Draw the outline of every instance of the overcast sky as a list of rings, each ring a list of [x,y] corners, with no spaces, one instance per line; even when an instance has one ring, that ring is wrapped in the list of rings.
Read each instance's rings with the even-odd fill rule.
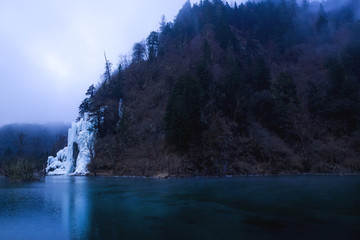
[[[161,16],[165,14],[167,21],[172,21],[186,0],[179,0],[76,0],[0,0],[0,125],[16,122],[23,123],[71,122],[76,119],[79,105],[85,97],[84,93],[91,84],[96,84],[104,70],[104,50],[111,62],[116,66],[119,61],[119,56],[129,54],[134,43],[145,39],[151,31],[158,29]],[[194,3],[199,1],[190,1]]]

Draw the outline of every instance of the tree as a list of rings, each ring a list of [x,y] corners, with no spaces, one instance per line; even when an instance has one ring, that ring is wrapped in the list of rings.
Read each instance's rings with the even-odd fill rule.
[[[344,66],[339,62],[337,58],[333,57],[331,57],[325,62],[325,67],[328,71],[329,80],[328,95],[331,98],[344,98],[348,97],[347,89],[349,89],[349,87],[345,84],[347,81],[347,75],[345,71]]]
[[[163,32],[165,28],[167,23],[166,24],[166,20],[165,15],[162,15],[160,23],[160,29],[159,27],[160,32]]]
[[[10,147],[8,147],[5,151],[3,157],[5,158],[9,157],[13,155],[12,151]]]
[[[295,114],[296,108],[297,102],[298,104],[297,97],[296,86],[293,80],[292,76],[283,72],[279,74],[279,75],[273,85],[273,89],[272,90],[275,104],[274,109],[274,117],[276,121],[274,121],[277,125],[272,126],[281,134],[287,134],[291,133],[292,123],[290,118]]]
[[[357,41],[353,41],[347,45],[344,50],[342,54],[342,61],[343,65],[349,73],[353,74],[354,78],[355,76],[360,83],[360,42]]]
[[[252,83],[254,91],[262,91],[270,88],[270,83],[271,78],[270,74],[270,70],[266,64],[266,63],[263,58],[258,58],[255,62],[253,78],[253,83]]]
[[[84,116],[84,113],[89,112],[91,111],[92,107],[92,100],[95,94],[96,89],[95,88],[93,84],[88,88],[88,89],[85,94],[87,96],[89,96],[83,100],[79,107],[79,116],[80,118]]]
[[[157,32],[153,31],[152,31],[146,40],[148,51],[148,60],[151,62],[157,57],[159,44],[159,35]]]
[[[89,98],[85,98],[82,102],[79,107],[79,116],[82,117],[85,115],[83,114],[90,111],[89,100]]]
[[[133,47],[132,62],[134,63],[138,63],[144,60],[146,55],[146,47],[144,42],[137,42],[139,43],[135,43]]]
[[[252,95],[251,104],[251,110],[256,121],[257,121],[263,124],[263,126],[267,127],[271,127],[275,124],[274,121],[273,117],[274,107],[274,100],[269,91],[264,90],[266,91],[256,92]]]
[[[0,174],[2,174],[3,169],[7,163],[8,165],[11,160],[12,160],[14,156],[12,151],[10,147],[8,147],[5,151],[3,155],[3,156],[0,157]]]
[[[110,82],[111,78],[111,68],[112,64],[107,58],[105,53],[104,51],[105,65],[105,72],[103,76],[104,76],[104,81],[105,83]]]
[[[92,131],[97,134],[96,136],[102,137],[105,135],[105,131],[103,128],[103,124],[104,120],[105,110],[104,108],[100,108],[90,113],[90,120],[92,124],[92,128],[88,130],[91,131]]]
[[[324,101],[324,97],[322,95],[320,91],[321,87],[316,84],[316,83],[310,81],[307,83],[306,90],[307,108],[309,112],[312,116],[314,119],[314,117],[318,117],[321,112],[322,111],[323,111],[325,103]]]
[[[245,117],[248,109],[248,105],[249,101],[248,98],[249,86],[243,81],[242,74],[241,70],[236,61],[236,57],[233,54],[233,48],[229,48],[227,56],[227,65],[225,69],[223,76],[222,75],[223,81],[219,86],[219,90],[217,95],[217,106],[226,116],[235,121],[239,124],[243,125],[246,121]]]
[[[97,170],[100,166],[100,162],[99,159],[95,158],[95,154],[94,149],[96,145],[96,135],[94,132],[94,136],[86,141],[86,146],[89,151],[89,155],[90,161],[88,166],[89,170],[94,174],[95,177],[97,174]]]
[[[118,69],[113,80],[112,86],[112,98],[118,100],[123,97],[123,88],[122,84],[123,78],[123,71],[122,66],[120,63],[118,66]]]
[[[280,73],[276,81],[273,86],[273,93],[276,101],[281,103],[285,105],[296,102],[296,86],[291,75],[281,72],[283,73]]]
[[[22,132],[20,134],[19,132],[18,139],[18,150],[19,148],[18,153],[20,158],[23,158],[24,154],[25,139],[27,135]]]
[[[93,84],[88,88],[88,89],[85,95],[91,97],[89,98],[93,97],[93,96],[95,92],[95,88]]]
[[[197,20],[191,5],[190,1],[189,0],[183,5],[182,9],[179,12],[174,22],[173,31],[174,29],[174,35],[179,43],[184,43],[190,39],[196,34],[197,30]]]
[[[309,7],[309,1],[307,0],[302,0],[302,7],[304,11],[307,11]]]
[[[33,153],[37,155],[39,155],[40,149],[42,144],[41,139],[40,137],[35,137],[31,139],[33,149]]]
[[[189,145],[189,141],[194,140],[198,136],[201,131],[200,114],[200,109],[201,89],[200,85],[196,79],[188,75],[184,75],[178,80],[173,89],[169,98],[167,105],[165,119],[165,129],[168,142],[175,145],[178,150],[185,150]]]
[[[290,0],[290,6],[291,14],[296,14],[298,6],[297,1],[298,0]]]
[[[328,33],[328,21],[324,8],[322,4],[320,4],[318,14],[318,18],[315,24],[316,24],[316,29],[319,34],[324,34]]]
[[[34,175],[35,169],[34,164],[30,161],[23,158],[20,158],[13,161],[9,162],[7,166],[5,166],[4,171],[6,177],[7,175],[10,179],[24,181],[30,181],[34,180]]]
[[[329,81],[329,85],[326,98],[327,102],[326,106],[324,110],[323,118],[327,120],[331,120],[335,126],[330,126],[335,133],[340,134],[348,133],[354,130],[357,126],[359,119],[360,114],[359,101],[358,85],[355,80],[349,77],[345,70],[344,66],[335,58],[330,58],[324,66],[328,69]]]

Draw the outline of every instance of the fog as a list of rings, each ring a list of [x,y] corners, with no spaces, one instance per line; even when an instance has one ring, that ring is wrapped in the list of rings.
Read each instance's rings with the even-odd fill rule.
[[[104,69],[104,51],[108,58],[114,65],[118,64],[120,55],[129,55],[133,44],[146,38],[151,31],[158,29],[161,16],[165,15],[167,21],[172,21],[186,0],[154,0],[148,1],[134,0],[130,1],[120,0],[106,0],[102,1],[90,0],[55,0],[51,1],[43,0],[13,0],[11,1],[2,1],[0,5],[0,107],[0,125],[17,122],[24,123],[70,122],[76,119],[79,105],[85,96],[84,94],[90,84],[97,84]],[[330,0],[324,3],[325,10],[338,7],[350,0],[335,1]],[[228,1],[232,4],[236,1]],[[194,3],[199,1],[190,1]]]
[[[172,21],[186,0],[154,0],[148,1],[134,0],[130,1],[120,0],[79,0],[75,1],[69,0],[13,0],[11,1],[2,1],[0,5],[0,105],[0,125],[16,122],[25,123],[70,122],[76,119],[79,106],[89,85],[98,82],[104,69],[104,50],[111,62],[115,65],[119,62],[119,56],[129,54],[134,43],[146,38],[151,31],[158,29],[161,16],[165,14],[167,21]]]

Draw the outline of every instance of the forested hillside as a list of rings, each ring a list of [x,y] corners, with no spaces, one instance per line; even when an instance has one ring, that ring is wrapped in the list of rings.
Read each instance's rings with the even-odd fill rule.
[[[57,151],[66,145],[68,124],[57,124],[10,124],[0,127],[0,171],[11,163],[19,159],[25,159],[33,163],[35,168],[39,170],[43,169],[48,157],[50,154],[55,155]]]
[[[114,174],[153,176],[159,174],[174,176],[205,175],[311,173],[318,172],[325,173],[360,172],[360,111],[359,96],[360,74],[360,5],[358,0],[316,2],[289,0],[271,0],[230,5],[220,0],[206,0],[194,5],[186,2],[173,22],[169,22],[163,17],[158,31],[151,32],[145,40],[134,44],[132,58],[123,58],[115,68],[106,60],[104,77],[96,87],[91,86],[80,108],[80,116],[89,111],[94,119],[96,133],[95,156],[89,168],[96,172],[106,171]]]

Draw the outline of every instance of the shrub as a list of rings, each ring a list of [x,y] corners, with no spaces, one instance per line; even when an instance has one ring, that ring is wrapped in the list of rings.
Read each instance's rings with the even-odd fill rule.
[[[9,161],[6,165],[5,163],[4,170],[5,176],[9,177],[12,180],[29,181],[34,180],[34,171],[35,173],[34,164],[26,159],[20,158],[12,161]]]

